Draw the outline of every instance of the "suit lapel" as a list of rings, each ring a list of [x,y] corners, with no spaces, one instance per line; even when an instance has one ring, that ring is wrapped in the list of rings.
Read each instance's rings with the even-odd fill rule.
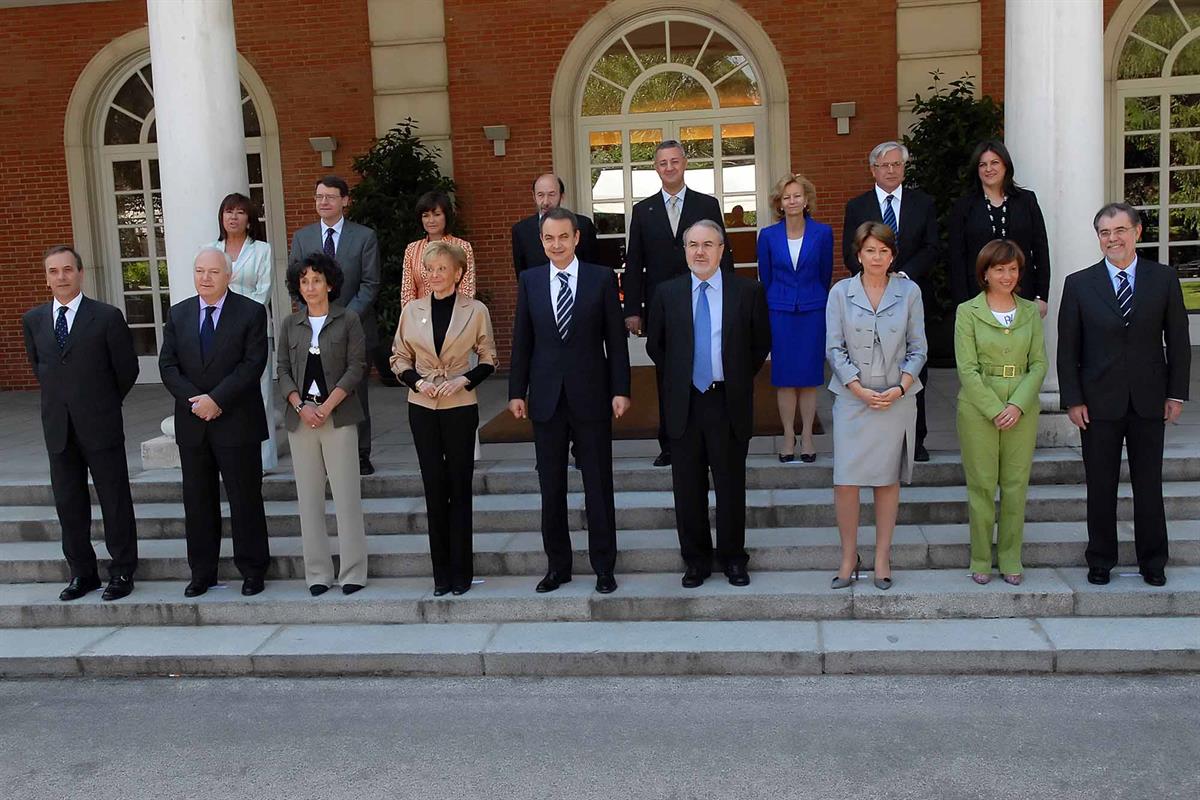
[[[1116,292],[1104,261],[1101,261],[1092,267],[1092,278],[1094,287],[1097,293],[1116,315],[1121,316],[1121,311],[1116,298]]]
[[[53,300],[39,307],[32,321],[35,336],[39,351],[44,351],[48,354],[52,353],[58,354],[57,342],[53,330],[54,319]]]
[[[207,354],[202,354],[203,363],[206,368],[218,352],[223,349],[228,339],[233,335],[232,330],[237,321],[238,313],[238,297],[232,290],[228,290],[217,321],[215,334],[212,345]],[[196,330],[197,344],[199,341],[199,329]]]
[[[94,309],[87,297],[82,297],[72,325],[62,352],[64,356],[70,352],[75,342],[85,335],[84,331],[94,318]]]
[[[740,299],[740,292],[737,292],[729,275],[722,275],[722,326],[721,335],[722,363],[724,374],[727,379],[731,373],[730,366],[728,360],[728,354],[734,349],[726,346],[730,341],[730,332],[736,330],[734,322],[738,315],[738,306]]]
[[[851,304],[873,313],[876,310],[872,307],[861,279],[861,273],[851,278],[851,285],[847,293],[847,299]]]
[[[875,314],[879,314],[899,303],[903,297],[904,293],[898,282],[906,279],[891,275]]]
[[[668,237],[678,239],[678,233],[672,234],[669,217],[660,189],[650,196],[647,206],[647,212],[651,217],[654,224],[661,225]],[[684,208],[680,212],[680,221],[679,234],[683,228],[683,216],[687,203],[685,194]]]
[[[352,225],[348,220],[344,220],[342,232],[338,238],[337,244],[335,252],[335,256],[340,257],[348,253],[354,235]]]
[[[452,342],[462,334],[473,315],[470,299],[458,295],[452,311],[452,315],[443,341],[442,354],[446,353],[450,347]]]

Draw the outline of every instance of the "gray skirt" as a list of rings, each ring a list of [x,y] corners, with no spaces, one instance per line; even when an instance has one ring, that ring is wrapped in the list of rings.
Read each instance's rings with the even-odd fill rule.
[[[833,484],[838,485],[865,486],[889,486],[898,482],[911,483],[915,442],[916,412],[915,392],[911,391],[886,410],[875,410],[848,392],[835,395],[833,407]]]

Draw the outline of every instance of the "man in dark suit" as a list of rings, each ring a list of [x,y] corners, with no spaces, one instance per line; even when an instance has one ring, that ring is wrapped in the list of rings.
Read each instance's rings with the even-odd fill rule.
[[[538,177],[533,184],[533,191],[536,213],[521,220],[512,226],[511,232],[514,268],[518,280],[522,271],[530,267],[544,265],[549,263],[541,241],[540,220],[550,210],[560,207],[566,189],[561,179],[556,174],[548,173]],[[583,263],[596,263],[597,249],[595,226],[590,218],[576,212],[580,236],[576,255]]]
[[[567,522],[567,445],[573,441],[584,484],[590,561],[597,577],[596,590],[604,594],[616,590],[614,571],[616,555],[615,512],[612,467],[612,417],[620,417],[630,406],[630,371],[626,340],[614,275],[608,268],[580,262],[575,254],[579,233],[574,213],[558,207],[547,212],[542,221],[542,236],[549,263],[542,268],[531,268],[520,274],[509,382],[510,412],[519,419],[528,416],[532,421],[541,494],[543,544],[548,557],[548,572],[536,587],[538,592],[548,592],[571,580],[572,549]]]
[[[771,349],[769,316],[763,284],[719,269],[724,249],[724,234],[718,222],[703,219],[688,228],[684,237],[690,275],[676,277],[659,285],[648,319],[647,351],[663,373],[667,433],[671,440],[673,487],[681,552],[686,568],[681,584],[688,588],[698,588],[711,573],[713,554],[707,499],[710,469],[716,497],[717,556],[731,585],[742,586],[749,584],[745,546],[746,462],[749,441],[753,434],[753,381]]]
[[[378,346],[379,338],[374,306],[380,288],[381,274],[379,247],[375,231],[370,228],[345,219],[344,212],[350,201],[348,185],[341,177],[330,175],[317,181],[315,192],[316,207],[320,220],[297,230],[292,239],[289,254],[289,265],[297,263],[312,252],[322,252],[336,260],[344,275],[344,283],[338,295],[331,300],[355,312],[361,321],[369,354]],[[372,430],[368,392],[370,372],[368,367],[357,391],[365,418],[358,424],[360,473],[367,476],[375,472],[370,458]]]
[[[221,535],[221,519],[218,477],[223,481],[229,505],[235,563],[243,577],[242,595],[261,593],[269,560],[268,541],[262,494],[261,441],[267,437],[267,423],[258,381],[267,362],[266,313],[263,305],[228,290],[233,267],[224,251],[206,246],[194,261],[194,280],[198,295],[171,306],[165,325],[159,359],[161,381],[175,399],[174,426],[181,461],[187,549],[191,578],[184,591],[187,598],[201,595],[216,584]]]
[[[661,190],[635,204],[631,216],[623,282],[626,326],[630,333],[640,333],[649,323],[648,316],[656,289],[663,281],[689,272],[682,237],[683,232],[698,220],[707,219],[716,223],[724,233],[723,215],[717,198],[686,188],[685,181],[687,161],[682,145],[678,141],[668,140],[659,144],[655,151],[654,166],[662,185]],[[670,440],[666,432],[664,417],[662,370],[655,368],[659,402],[659,435],[660,453],[654,462],[655,466],[671,465]],[[732,272],[734,262],[731,248],[725,247],[720,267]]]
[[[903,187],[905,166],[909,158],[909,150],[899,142],[889,141],[877,145],[869,154],[869,163],[874,182],[872,189],[848,201],[845,210],[842,235],[843,263],[853,276],[862,270],[854,248],[855,233],[862,223],[870,221],[886,223],[896,232],[898,249],[892,269],[917,282],[925,296],[929,295],[927,281],[939,260],[940,244],[936,206],[932,198],[921,190]],[[916,461],[929,461],[929,454],[924,444],[927,432],[925,397],[925,388],[928,384],[928,366],[922,368],[919,377],[922,387],[917,394],[916,442],[913,455]]]
[[[1165,422],[1176,422],[1188,397],[1190,361],[1189,323],[1176,270],[1138,256],[1135,246],[1142,232],[1138,211],[1125,203],[1105,205],[1093,218],[1104,260],[1066,277],[1059,315],[1058,371],[1061,402],[1073,424],[1080,428],[1087,486],[1088,582],[1105,585],[1118,557],[1116,518],[1122,442],[1127,450],[1134,501],[1135,548],[1141,576],[1152,586],[1164,586],[1168,549],[1162,479]]]
[[[124,444],[122,403],[137,378],[139,367],[129,327],[118,308],[82,296],[83,265],[77,252],[68,245],[51,246],[43,259],[46,278],[54,300],[31,309],[22,318],[25,350],[41,388],[42,425],[49,459],[52,488],[62,534],[63,551],[72,577],[59,600],[75,600],[100,586],[96,555],[91,542],[91,503],[87,479],[90,470],[102,512],[110,578],[101,599],[114,600],[130,594],[138,558],[135,520]]]

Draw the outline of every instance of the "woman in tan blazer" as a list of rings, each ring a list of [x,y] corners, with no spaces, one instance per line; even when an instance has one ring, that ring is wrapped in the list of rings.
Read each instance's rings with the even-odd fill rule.
[[[329,301],[343,286],[343,273],[333,260],[318,251],[289,266],[286,281],[292,296],[302,300],[305,306],[282,322],[277,342],[277,371],[280,392],[287,404],[285,419],[296,480],[306,580],[313,597],[326,593],[333,581],[334,571],[326,525],[325,484],[328,477],[335,506],[340,563],[339,580],[344,594],[351,594],[365,587],[367,574],[367,550],[362,507],[358,455],[358,423],[363,417],[362,405],[353,397],[365,371],[365,336],[357,314]]]
[[[427,236],[406,245],[403,262],[401,285],[401,303],[403,307],[413,300],[426,297],[431,291],[424,253],[429,245],[438,241],[444,241],[456,245],[464,251],[466,259],[463,276],[456,291],[459,296],[469,298],[475,297],[475,268],[473,250],[470,243],[449,233],[454,220],[452,203],[448,194],[440,189],[424,193],[418,200],[415,208]]]
[[[393,344],[392,369],[409,388],[409,419],[423,479],[429,524],[430,549],[436,597],[451,592],[458,596],[469,590],[473,579],[472,552],[472,491],[475,433],[479,420],[475,388],[496,370],[497,358],[489,312],[484,304],[461,294],[460,287],[467,269],[467,256],[462,248],[448,241],[432,242],[424,251],[423,265],[431,293],[404,305]],[[478,366],[469,369],[471,353],[478,355]]]

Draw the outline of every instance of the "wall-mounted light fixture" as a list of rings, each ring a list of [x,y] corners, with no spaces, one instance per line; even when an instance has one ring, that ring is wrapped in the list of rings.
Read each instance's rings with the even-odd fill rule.
[[[494,151],[494,156],[503,157],[506,153],[506,147],[505,142],[511,137],[508,125],[492,125],[483,127],[483,131],[486,138],[493,143]]]
[[[322,137],[311,137],[309,141],[314,151],[320,153],[321,157],[321,165],[324,167],[332,167],[334,163],[333,158],[333,154],[336,150],[338,145],[336,138],[331,136],[326,136]]]
[[[841,102],[831,104],[830,111],[832,117],[837,121],[837,135],[846,135],[850,133],[850,119],[856,115],[856,102]]]

